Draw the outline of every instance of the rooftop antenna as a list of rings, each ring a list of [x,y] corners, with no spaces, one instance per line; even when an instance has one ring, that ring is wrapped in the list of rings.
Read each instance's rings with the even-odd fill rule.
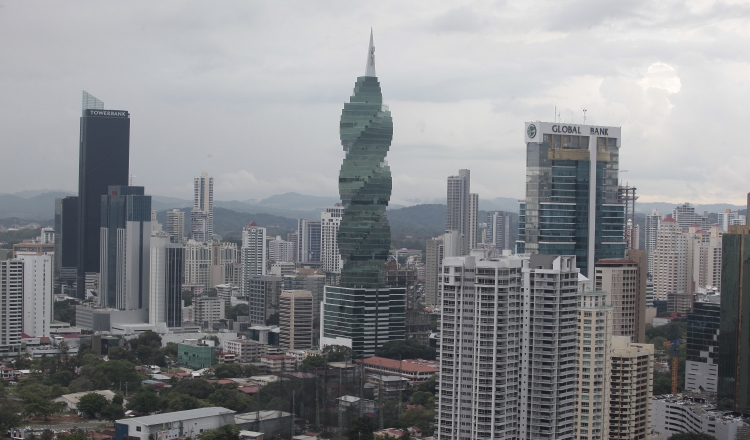
[[[553,119],[556,124],[557,121],[557,113],[556,106],[555,104],[554,111],[554,115]]]
[[[130,175],[129,180],[129,186],[133,186],[133,181],[135,177],[138,177],[134,175]]]
[[[583,111],[583,116],[584,114],[583,121],[584,126],[586,123],[586,115],[587,109],[584,108]]]

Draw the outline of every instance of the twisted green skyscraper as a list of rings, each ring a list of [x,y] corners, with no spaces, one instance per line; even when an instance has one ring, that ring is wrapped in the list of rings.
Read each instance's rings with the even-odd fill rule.
[[[387,106],[383,104],[380,86],[375,73],[375,64],[373,38],[371,34],[365,75],[357,79],[351,100],[344,105],[340,125],[340,137],[346,155],[340,171],[339,190],[341,200],[346,209],[339,226],[338,239],[339,250],[344,263],[339,282],[341,287],[354,287],[375,288],[381,286],[380,275],[389,253],[391,240],[390,228],[385,213],[391,195],[392,181],[390,170],[385,159],[391,143],[393,131],[392,118]]]

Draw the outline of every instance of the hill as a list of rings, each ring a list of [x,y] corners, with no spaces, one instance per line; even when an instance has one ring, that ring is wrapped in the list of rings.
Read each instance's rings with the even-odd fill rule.
[[[75,195],[72,193],[60,191],[61,192],[48,192],[30,197],[24,197],[16,195],[5,194],[0,196],[0,217],[16,217],[33,220],[46,220],[54,216],[54,207],[55,199]]]
[[[387,215],[388,220],[391,227],[391,235],[397,237],[404,237],[408,236],[417,237],[433,237],[442,234],[445,229],[446,205],[436,204],[422,204],[398,209],[388,210]]]

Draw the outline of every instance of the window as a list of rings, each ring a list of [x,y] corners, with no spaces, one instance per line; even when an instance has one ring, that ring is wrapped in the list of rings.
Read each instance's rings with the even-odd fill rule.
[[[140,426],[136,426],[136,431],[141,432],[141,428]]]

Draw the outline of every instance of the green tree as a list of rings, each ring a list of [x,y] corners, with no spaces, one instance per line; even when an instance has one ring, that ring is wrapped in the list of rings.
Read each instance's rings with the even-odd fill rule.
[[[343,362],[352,359],[353,353],[351,348],[345,346],[339,345],[329,345],[323,348],[323,355],[327,358],[328,362]]]
[[[258,367],[254,365],[244,365],[243,368],[243,377],[249,377],[258,375],[259,373]]]
[[[100,394],[96,393],[89,393],[82,396],[76,406],[79,412],[95,417],[98,414],[100,414],[103,408],[109,404],[106,398]]]
[[[48,429],[46,429],[40,434],[39,439],[42,440],[53,440],[55,436],[55,434],[52,430]]]
[[[159,408],[159,397],[153,392],[148,390],[142,389],[130,398],[127,405],[127,409],[139,412],[139,413],[148,414],[158,410]]]
[[[301,363],[301,368],[306,371],[324,368],[326,364],[326,357],[321,355],[310,355],[305,357]]]
[[[124,399],[122,395],[118,393],[116,394],[115,394],[111,402],[111,403],[122,406]]]
[[[44,421],[48,421],[48,417],[62,408],[60,403],[53,402],[47,398],[35,395],[24,396],[23,413],[27,415],[34,415],[44,417]]]
[[[124,418],[125,414],[122,406],[114,403],[112,403],[107,405],[101,410],[100,417],[105,420],[112,422],[116,420]]]
[[[88,440],[87,434],[82,429],[78,428],[73,428],[69,434],[58,434],[57,437],[58,440]]]
[[[160,408],[165,412],[183,411],[208,406],[204,401],[196,398],[187,394],[177,393],[171,392],[164,398],[160,400]],[[217,406],[223,406],[222,404]]]
[[[243,368],[238,364],[219,364],[213,368],[214,374],[218,379],[231,378],[235,378],[242,377],[243,373]]]
[[[164,355],[173,359],[177,359],[178,355],[177,348],[177,344],[175,343],[170,342],[166,344],[166,346],[161,350]]]
[[[181,393],[190,395],[199,399],[205,399],[214,392],[214,386],[211,384],[203,380],[193,379],[182,379],[171,389],[170,394],[175,393]]]
[[[0,433],[6,433],[10,428],[17,427],[21,424],[23,418],[19,415],[20,409],[18,404],[12,401],[7,401],[3,400],[0,404]]]
[[[424,391],[416,391],[411,398],[410,403],[414,405],[421,405],[425,406],[430,405],[434,405],[435,397],[432,393]]]
[[[140,333],[137,338],[132,339],[128,342],[132,350],[137,350],[138,347],[142,346],[146,346],[152,348],[161,348],[161,337],[158,333],[151,331],[145,331],[147,332]]]
[[[351,421],[348,432],[348,436],[349,440],[373,440],[374,438],[373,433],[376,427],[374,421],[370,417],[362,416]]]
[[[239,426],[230,424],[231,425],[224,425],[218,428],[214,429],[210,429],[203,432],[198,435],[198,440],[239,440],[239,433],[241,429]]]
[[[238,412],[239,413],[249,409],[253,401],[250,397],[240,392],[235,388],[223,387],[216,390],[213,394],[208,397],[207,401],[214,406],[221,406]]]
[[[427,380],[423,382],[417,386],[417,390],[420,391],[428,392],[434,395],[436,394],[437,377],[438,376],[434,374]]]
[[[119,346],[115,346],[110,348],[109,348],[107,356],[110,360],[125,360],[131,362],[136,362],[136,356],[131,352],[123,347]]]
[[[238,316],[249,316],[249,306],[246,304],[239,304],[235,306],[227,306],[225,310],[225,315],[226,319],[231,319],[236,321]]]
[[[407,340],[393,341],[389,341],[376,350],[375,355],[391,359],[405,359],[418,358],[428,360],[435,360],[437,355],[435,348],[424,345],[420,343],[415,339],[405,339]]]
[[[713,436],[708,434],[702,433],[679,433],[673,435],[668,438],[668,440],[718,440]]]
[[[412,408],[402,413],[399,419],[399,423],[403,428],[415,426],[422,430],[423,435],[428,436],[432,435],[434,429],[433,425],[435,416],[434,410],[426,408]]]

